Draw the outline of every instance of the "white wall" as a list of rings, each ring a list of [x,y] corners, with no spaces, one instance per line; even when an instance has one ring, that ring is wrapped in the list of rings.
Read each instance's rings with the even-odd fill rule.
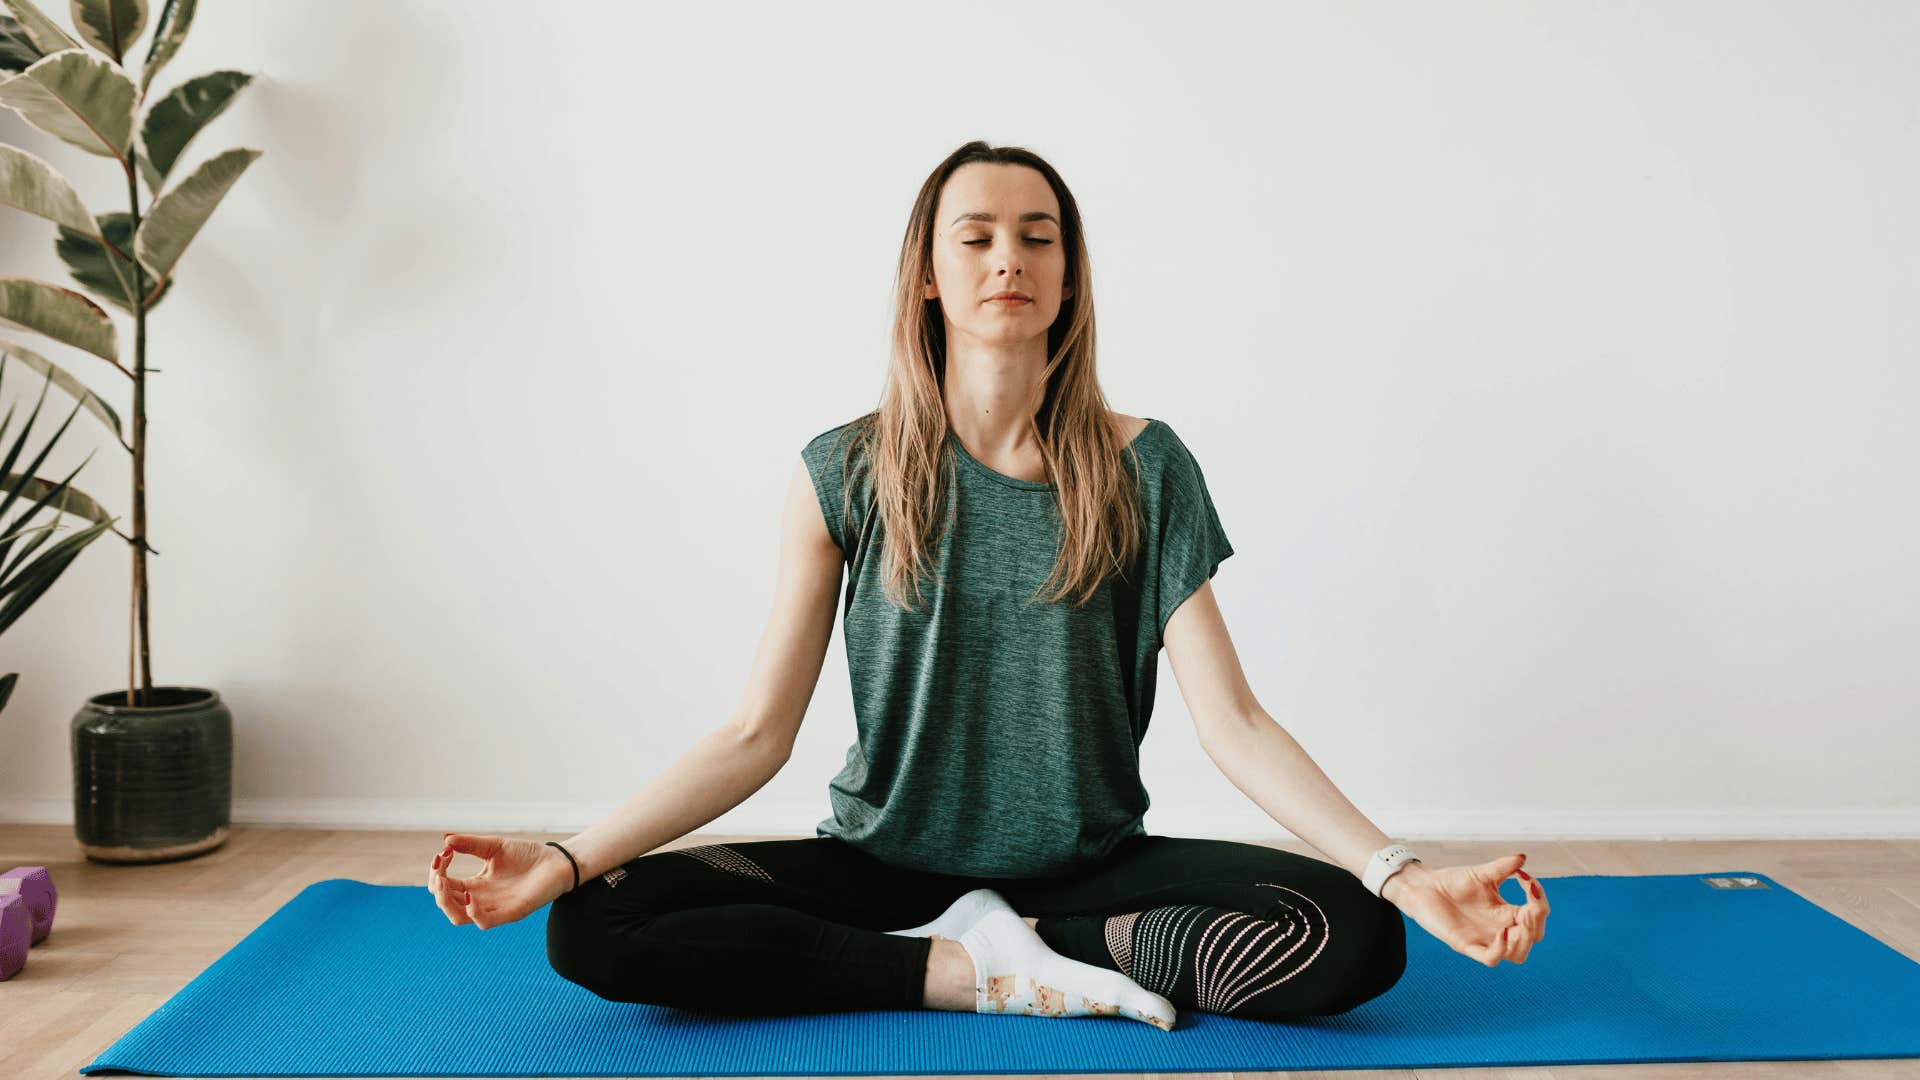
[[[1060,167],[1084,208],[1096,274],[1103,381],[1117,409],[1167,420],[1197,453],[1237,552],[1214,583],[1255,692],[1367,814],[1396,837],[1913,835],[1920,830],[1920,650],[1916,283],[1920,18],[1911,4],[1218,5],[1058,4],[959,13],[936,5],[380,3],[206,7],[160,87],[224,66],[261,77],[188,151],[187,166],[234,145],[265,150],[188,252],[150,339],[152,619],[157,680],[219,688],[237,715],[236,822],[499,832],[580,829],[618,805],[736,707],[771,601],[781,496],[802,443],[878,402],[892,269],[914,189],[942,156],[969,138],[1030,146]],[[71,822],[68,722],[85,697],[126,684],[129,559],[109,536],[0,641],[0,669],[24,673],[0,726],[0,822]],[[1227,837],[1284,834],[1203,757],[1164,657],[1160,705],[1146,749],[1153,832]],[[810,836],[854,725],[838,631],[793,763],[710,831]],[[118,174],[0,111],[0,136],[56,162],[100,212],[125,206]],[[126,456],[83,415],[49,471],[100,447],[81,486],[130,517]],[[44,221],[0,210],[1,273],[62,280]],[[9,330],[126,407],[131,391],[98,359]]]

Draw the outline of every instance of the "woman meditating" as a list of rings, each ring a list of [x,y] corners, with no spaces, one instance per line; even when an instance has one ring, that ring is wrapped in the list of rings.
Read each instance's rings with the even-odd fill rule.
[[[1406,968],[1404,916],[1485,966],[1522,962],[1543,933],[1549,905],[1517,854],[1475,866],[1428,868],[1368,821],[1251,695],[1209,581],[1231,549],[1196,460],[1169,423],[1109,411],[1097,377],[1090,263],[1074,198],[1051,165],[1027,151],[972,142],[947,157],[921,187],[902,248],[891,365],[880,408],[811,438],[795,466],[785,507],[775,605],[737,712],[613,815],[563,843],[452,833],[429,869],[429,891],[451,922],[499,927],[550,903],[546,946],[554,971],[605,999],[740,1014],[927,1008],[1064,1017],[1118,1015],[1171,1030],[1180,1008],[1261,1019],[1340,1014],[1387,991]],[[1138,752],[1152,713],[1163,647],[1207,754],[1239,789],[1331,862],[1254,844],[1147,834]],[[858,733],[830,787],[831,814],[810,838],[657,849],[704,826],[760,789],[788,760],[831,639],[840,606]],[[474,876],[451,877],[447,864],[460,851],[485,861]],[[1526,904],[1507,904],[1498,886],[1517,872]]]

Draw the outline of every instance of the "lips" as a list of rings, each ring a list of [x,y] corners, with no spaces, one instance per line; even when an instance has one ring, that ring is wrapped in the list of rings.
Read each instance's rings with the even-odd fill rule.
[[[996,295],[989,298],[989,302],[1008,300],[1024,301],[1030,302],[1031,298],[1023,294],[1009,292]]]

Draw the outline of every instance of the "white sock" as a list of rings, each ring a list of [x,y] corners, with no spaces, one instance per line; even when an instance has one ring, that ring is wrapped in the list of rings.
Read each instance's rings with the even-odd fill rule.
[[[1040,936],[1010,909],[987,912],[958,939],[974,962],[976,974],[976,1011],[1061,1017],[1117,1014],[1171,1031],[1177,1014],[1170,1000],[1145,989],[1121,973],[1074,960],[1052,951]]]
[[[985,915],[995,910],[1014,911],[1011,905],[996,891],[986,888],[971,891],[956,899],[943,914],[929,923],[910,929],[886,932],[899,936],[936,937],[957,941]]]

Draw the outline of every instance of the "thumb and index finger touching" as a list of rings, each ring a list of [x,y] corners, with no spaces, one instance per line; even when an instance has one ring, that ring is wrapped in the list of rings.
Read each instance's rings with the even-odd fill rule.
[[[469,877],[457,877],[450,872],[453,854],[467,853],[489,861],[500,850],[501,838],[496,836],[482,836],[469,834],[445,833],[443,850],[436,858],[437,871],[448,885],[456,887],[463,891],[471,888],[473,879]]]
[[[490,857],[498,852],[502,841],[502,837],[452,833],[446,833],[443,838],[447,848],[452,851],[471,854],[484,858]]]
[[[1527,857],[1523,854],[1515,854],[1490,861],[1480,867],[1484,879],[1504,906],[1517,909],[1523,914],[1531,914],[1537,921],[1540,936],[1544,935],[1544,921],[1551,910],[1540,882],[1522,868]],[[1511,905],[1499,896],[1499,887],[1508,877],[1516,875],[1520,878],[1524,901],[1522,905]]]

